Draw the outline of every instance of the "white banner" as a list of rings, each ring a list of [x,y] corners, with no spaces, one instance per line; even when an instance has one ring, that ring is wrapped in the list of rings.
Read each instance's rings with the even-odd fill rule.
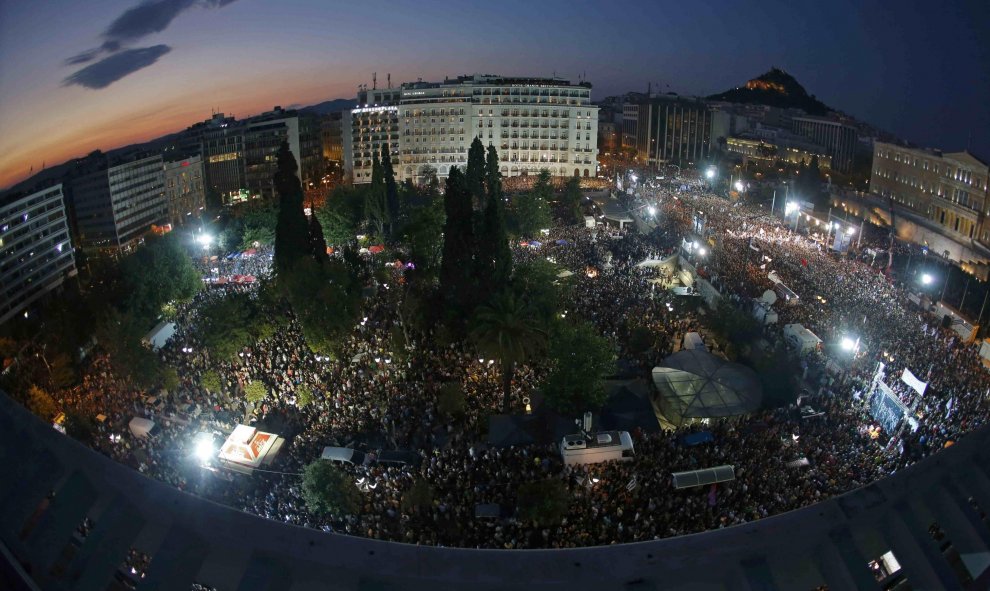
[[[902,381],[908,385],[921,395],[923,395],[926,389],[928,384],[917,378],[909,369],[905,368],[901,377]]]

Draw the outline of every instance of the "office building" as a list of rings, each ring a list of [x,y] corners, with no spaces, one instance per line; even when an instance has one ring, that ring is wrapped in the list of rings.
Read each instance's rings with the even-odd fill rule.
[[[573,84],[559,78],[516,78],[487,75],[473,75],[437,82],[419,82],[403,84],[400,89],[366,90],[358,96],[359,107],[345,114],[345,167],[356,183],[370,182],[373,153],[389,142],[397,179],[421,182],[432,168],[440,178],[446,177],[453,166],[466,166],[468,149],[476,136],[486,147],[493,146],[498,150],[502,173],[505,177],[534,174],[545,168],[556,176],[596,177],[598,146],[598,107],[590,104],[590,83]]]
[[[58,184],[29,194],[11,194],[0,198],[0,324],[21,313],[40,298],[61,286],[65,278],[76,275],[74,255],[63,196],[62,185]]]
[[[71,201],[80,248],[115,252],[131,249],[153,226],[165,223],[168,213],[164,189],[164,164],[161,155],[157,155],[122,161],[109,161],[104,154],[96,156],[90,164],[95,170],[71,179]]]
[[[988,165],[968,152],[943,153],[937,150],[909,148],[886,142],[875,142],[870,191],[877,196],[887,199],[937,223],[946,235],[964,243],[973,239],[990,246],[990,225],[984,220],[990,211],[990,195],[988,191]]]
[[[255,198],[273,199],[275,195],[273,176],[277,167],[277,152],[282,142],[286,142],[297,162],[297,174],[304,185],[319,182],[325,168],[323,164],[319,119],[315,116],[302,114],[276,106],[273,110],[241,121],[218,112],[209,120],[190,127],[186,133],[199,138],[205,169],[206,189],[217,193],[225,204]]]
[[[634,104],[626,103],[623,108],[623,147],[635,148],[638,160],[650,165],[671,164],[683,167],[694,166],[711,158],[713,131],[723,136],[725,132],[720,127],[714,111],[702,100],[670,94],[652,97]]]
[[[856,127],[839,121],[819,117],[801,116],[792,118],[792,131],[796,134],[803,136],[813,143],[824,148],[831,158],[833,169],[840,172],[849,172],[852,167],[857,150],[859,133]]]
[[[198,218],[205,208],[204,171],[204,164],[202,159],[199,155],[172,161],[164,161],[164,183],[168,222],[174,226],[180,226]]]
[[[325,115],[320,122],[321,147],[324,160],[328,162],[343,162],[343,134],[342,130],[343,112],[336,112]]]

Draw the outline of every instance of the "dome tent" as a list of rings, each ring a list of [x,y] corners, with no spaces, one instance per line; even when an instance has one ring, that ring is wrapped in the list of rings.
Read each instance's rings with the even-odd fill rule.
[[[656,390],[654,405],[667,421],[676,427],[699,419],[729,417],[747,414],[759,408],[762,400],[762,387],[756,373],[742,365],[730,362],[705,350],[682,350],[666,358],[660,367],[654,368],[652,374]]]

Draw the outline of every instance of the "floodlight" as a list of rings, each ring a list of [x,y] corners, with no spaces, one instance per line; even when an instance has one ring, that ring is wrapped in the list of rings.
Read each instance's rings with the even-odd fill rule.
[[[921,280],[924,285],[928,285],[932,283],[933,282],[933,278],[930,274],[926,273],[922,275]]]
[[[206,463],[216,452],[216,450],[212,436],[206,433],[201,433],[198,437],[195,446],[195,455],[201,462]]]
[[[843,349],[847,351],[851,351],[855,348],[856,344],[851,338],[847,337],[843,337],[841,341],[841,345]]]

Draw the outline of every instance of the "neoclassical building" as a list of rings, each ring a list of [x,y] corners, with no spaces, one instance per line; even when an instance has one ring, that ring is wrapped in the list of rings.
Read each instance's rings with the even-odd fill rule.
[[[451,166],[466,166],[468,148],[476,136],[487,146],[494,146],[498,150],[503,176],[533,175],[546,168],[555,176],[596,177],[597,160],[598,107],[590,103],[591,83],[581,82],[576,84],[557,78],[518,78],[475,74],[438,82],[407,83],[396,89],[359,91],[357,108],[345,114],[344,154],[346,170],[357,184],[370,182],[373,153],[380,152],[382,144],[389,142],[397,179],[419,182],[431,166],[441,178],[448,176]]]

